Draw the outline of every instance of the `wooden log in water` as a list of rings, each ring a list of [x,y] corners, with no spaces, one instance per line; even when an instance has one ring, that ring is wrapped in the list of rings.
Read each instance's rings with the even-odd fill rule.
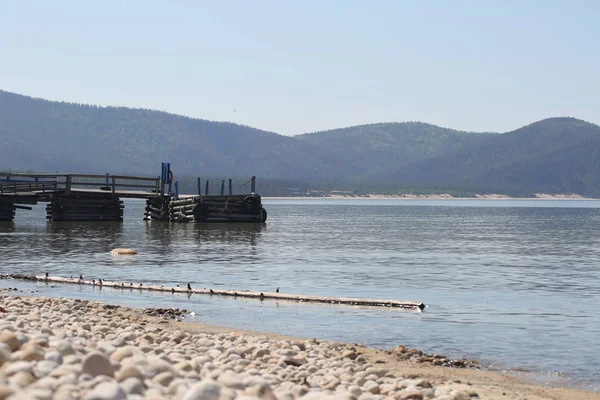
[[[199,203],[199,199],[193,198],[188,198],[190,199],[180,200],[171,200],[169,206],[173,207],[174,206],[192,205],[197,203],[198,201]]]
[[[13,207],[16,209],[28,210],[32,210],[33,208],[29,206],[16,205],[16,203]]]
[[[163,220],[168,219],[168,214],[157,213],[150,211],[149,211],[145,213],[145,217],[149,217],[151,219],[159,220]]]
[[[181,213],[175,213],[171,215],[170,220],[174,222],[189,222],[189,221],[191,218]]]
[[[163,212],[163,209],[161,208],[155,207],[151,205],[147,205],[144,211],[151,212],[159,213],[159,214]]]
[[[155,197],[147,199],[144,217],[144,220],[169,221],[169,204],[171,200],[169,197]]]
[[[171,206],[168,208],[172,211],[188,211],[193,212],[194,209],[196,205],[194,204],[190,204],[192,205],[175,206]]]
[[[264,300],[278,300],[295,301],[301,303],[317,303],[366,306],[394,308],[417,310],[422,310],[426,307],[424,303],[415,301],[405,301],[373,299],[334,297],[301,295],[270,292],[259,292],[226,290],[200,289],[192,288],[191,291],[181,287],[170,288],[168,287],[151,285],[147,286],[136,283],[132,285],[128,282],[103,281],[101,286],[97,280],[94,284],[89,280],[80,280],[77,278],[69,278],[49,276],[50,277],[19,274],[10,274],[8,275],[0,275],[0,279],[15,279],[31,281],[53,282],[69,284],[73,284],[122,289],[133,289],[169,293],[198,294],[229,297],[238,298],[236,297]]]

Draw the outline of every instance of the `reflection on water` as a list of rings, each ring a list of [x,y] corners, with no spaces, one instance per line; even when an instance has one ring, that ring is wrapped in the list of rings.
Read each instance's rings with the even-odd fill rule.
[[[600,380],[600,348],[596,343],[600,333],[600,202],[515,201],[313,201],[265,202],[270,215],[267,224],[175,224],[142,221],[144,202],[127,200],[124,223],[46,223],[41,205],[30,212],[19,210],[14,224],[0,224],[1,272],[48,273],[66,276],[82,273],[85,277],[173,286],[190,282],[196,287],[272,291],[279,286],[283,292],[293,293],[424,301],[429,307],[422,313],[347,307],[312,306],[273,302],[239,301],[199,296],[166,295],[129,290],[99,289],[67,286],[51,289],[37,284],[42,293],[79,296],[141,306],[175,306],[193,310],[203,322],[310,337],[319,337],[391,348],[400,343],[431,352],[482,359],[500,367],[521,367],[541,371],[563,372],[572,379],[592,386]],[[132,257],[113,257],[108,252],[115,247],[133,248],[140,253]]]
[[[200,254],[215,250],[220,252],[222,256],[226,257],[230,260],[235,257],[240,257],[243,250],[247,250],[247,257],[252,257],[260,237],[262,230],[267,228],[264,224],[228,224],[222,223],[208,224],[204,223],[194,224],[187,224],[163,222],[154,222],[146,221],[144,225],[145,241],[144,245],[153,249],[159,257],[168,259],[175,251],[193,254]],[[222,251],[226,247],[230,251]]]
[[[106,252],[115,247],[115,244],[120,242],[123,235],[123,223],[109,221],[101,223],[95,222],[53,222],[47,222],[45,231],[46,235],[39,235],[41,243],[48,251],[58,255],[70,253],[79,253],[82,251],[91,251]]]

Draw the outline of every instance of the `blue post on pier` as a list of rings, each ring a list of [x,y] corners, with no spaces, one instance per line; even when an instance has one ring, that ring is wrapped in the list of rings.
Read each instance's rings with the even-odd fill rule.
[[[209,180],[206,180],[205,187],[205,193],[203,194],[208,195],[209,193]]]
[[[172,176],[173,176],[171,171],[170,168],[170,163],[166,163],[167,175],[168,188],[168,192],[171,193],[172,191]]]
[[[232,195],[232,179],[229,179],[228,184],[229,182],[229,195]]]
[[[221,187],[221,189],[220,194],[222,195],[224,194],[225,180],[222,180]]]
[[[169,195],[172,191],[172,173],[170,169],[170,163],[165,163],[163,162],[162,164],[161,179],[163,187],[163,193],[162,193],[164,196],[164,185],[167,184],[168,186],[168,193]]]

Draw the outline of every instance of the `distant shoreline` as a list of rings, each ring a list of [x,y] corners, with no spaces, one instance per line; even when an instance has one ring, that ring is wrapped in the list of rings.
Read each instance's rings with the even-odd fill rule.
[[[261,196],[265,200],[313,200],[317,199],[322,200],[338,200],[342,199],[359,200],[403,199],[410,200],[600,200],[597,198],[584,197],[576,194],[554,194],[536,193],[534,197],[512,197],[501,194],[478,194],[474,197],[455,197],[449,194],[417,195],[413,194],[397,195],[382,195],[378,194],[356,195],[339,195],[313,196]]]

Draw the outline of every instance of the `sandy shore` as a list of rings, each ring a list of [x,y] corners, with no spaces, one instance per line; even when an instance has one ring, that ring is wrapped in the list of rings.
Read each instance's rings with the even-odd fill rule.
[[[84,300],[0,295],[0,399],[158,399],[169,398],[190,400],[195,399],[434,399],[443,400],[496,399],[543,400],[600,399],[600,394],[561,388],[541,387],[493,372],[432,366],[404,360],[396,353],[339,343],[293,338],[170,320],[145,314],[140,310]]]

